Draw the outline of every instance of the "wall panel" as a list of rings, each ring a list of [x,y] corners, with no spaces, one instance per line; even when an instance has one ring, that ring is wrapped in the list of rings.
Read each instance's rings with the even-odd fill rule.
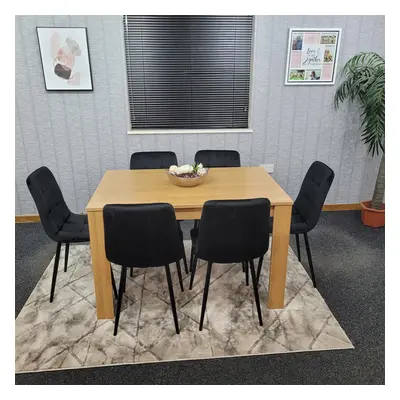
[[[349,58],[359,51],[375,51],[384,56],[384,16],[314,16],[260,16],[256,17],[252,107],[253,133],[243,133],[143,135],[127,135],[129,116],[127,100],[122,16],[16,16],[16,181],[15,196],[16,214],[33,214],[37,212],[25,182],[27,175],[41,165],[47,165],[54,173],[72,210],[82,213],[106,169],[129,168],[129,155],[135,151],[171,150],[176,152],[180,163],[191,163],[198,148],[235,149],[241,152],[242,165],[275,164],[274,178],[295,198],[303,177],[312,161],[316,159],[326,162],[334,169],[336,176],[327,203],[351,203],[371,197],[375,181],[379,159],[367,156],[360,138],[358,109],[354,106],[344,105],[336,112],[333,107],[334,87],[284,86],[288,32],[289,27],[343,27],[339,67]],[[94,90],[90,92],[46,92],[37,41],[36,26],[87,26]]]

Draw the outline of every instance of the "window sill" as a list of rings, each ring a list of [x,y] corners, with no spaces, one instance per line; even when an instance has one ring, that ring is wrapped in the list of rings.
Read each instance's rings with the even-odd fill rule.
[[[210,134],[233,133],[253,133],[253,129],[247,128],[240,128],[236,129],[132,129],[127,132],[128,135],[159,134]]]

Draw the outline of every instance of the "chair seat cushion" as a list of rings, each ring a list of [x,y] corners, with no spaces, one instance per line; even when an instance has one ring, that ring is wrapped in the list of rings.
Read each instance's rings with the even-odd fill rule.
[[[57,241],[74,243],[81,242],[88,242],[89,240],[88,218],[87,215],[83,215],[71,213],[69,217],[62,226],[57,235]]]
[[[195,242],[197,239],[199,230],[197,229],[199,228],[194,228],[190,230],[190,234],[192,242]]]
[[[290,233],[293,234],[307,233],[309,230],[306,223],[299,214],[296,213],[296,210],[293,210],[292,216],[291,219]],[[271,228],[271,232],[272,234],[273,221],[273,217],[271,217],[271,221],[270,224]]]
[[[290,230],[290,233],[293,234],[307,233],[309,229],[306,223],[299,214],[292,215]]]

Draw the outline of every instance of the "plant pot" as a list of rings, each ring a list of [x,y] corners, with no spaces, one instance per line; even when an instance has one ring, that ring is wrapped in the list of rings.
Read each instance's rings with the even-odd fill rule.
[[[369,207],[371,206],[371,201],[360,202],[361,206],[361,220],[364,225],[376,228],[381,227],[385,225],[385,204],[382,204],[381,210],[377,210]]]

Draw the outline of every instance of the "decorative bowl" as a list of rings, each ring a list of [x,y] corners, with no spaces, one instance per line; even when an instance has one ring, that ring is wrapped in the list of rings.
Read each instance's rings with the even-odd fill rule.
[[[187,175],[191,175],[189,174],[185,174],[182,176],[171,174],[168,169],[166,172],[167,174],[172,183],[178,186],[185,187],[193,187],[198,185],[204,182],[208,174],[208,169],[207,169],[205,174],[201,175],[189,176],[184,176]]]

